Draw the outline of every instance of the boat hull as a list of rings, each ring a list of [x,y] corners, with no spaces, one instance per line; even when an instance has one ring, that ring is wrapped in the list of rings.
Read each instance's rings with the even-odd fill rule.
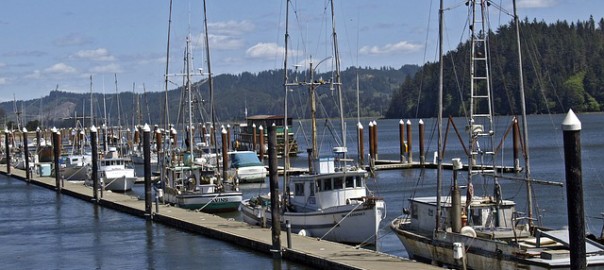
[[[122,176],[120,177],[114,178],[110,178],[108,179],[104,177],[103,180],[105,190],[108,190],[118,192],[123,192],[131,190],[135,183],[136,179],[136,177],[132,177]]]
[[[188,192],[182,193],[172,188],[167,187],[163,197],[166,202],[177,206],[181,208],[196,210],[200,210],[204,212],[212,213],[236,211],[238,208],[242,200],[242,193],[238,192],[208,193],[202,193]]]
[[[87,166],[78,166],[66,167],[62,169],[63,176],[65,180],[72,181],[81,181],[90,178],[91,174],[91,170],[90,166],[86,165]]]
[[[312,212],[284,212],[281,216],[281,225],[285,228],[285,221],[289,220],[292,232],[299,233],[304,230],[302,234],[327,240],[341,243],[358,244],[362,243],[375,244],[380,221],[383,219],[384,209],[384,204],[383,200],[376,200],[374,203],[362,205],[354,204],[343,205]],[[271,210],[265,206],[251,205],[249,200],[244,200],[241,205],[241,211],[243,215],[243,219],[246,223],[254,225],[271,225]]]

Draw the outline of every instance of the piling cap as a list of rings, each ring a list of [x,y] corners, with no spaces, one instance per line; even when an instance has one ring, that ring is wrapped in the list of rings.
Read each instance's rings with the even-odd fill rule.
[[[25,133],[27,133],[28,132],[26,128],[27,127],[23,127],[23,130],[21,130]]]
[[[424,123],[424,122],[421,118],[419,121],[420,126],[421,125],[425,124]]]
[[[407,120],[406,124],[409,125],[411,125],[411,121],[409,120]]]
[[[358,121],[357,126],[359,129],[363,129],[363,126],[360,121],[359,123]]]
[[[90,129],[90,132],[95,132],[96,134],[97,130],[97,129],[93,124]],[[83,134],[83,131],[82,132]]]
[[[259,128],[259,130],[263,130],[264,129],[262,125],[260,125]]]
[[[368,127],[373,127],[373,123],[371,120],[368,125],[370,126]]]
[[[572,110],[573,109],[570,109],[562,123],[562,130],[565,131],[577,131],[581,130],[581,123],[580,121]]]
[[[146,122],[143,127],[143,131],[146,132],[150,132],[150,128],[148,124]]]
[[[402,125],[405,123],[403,119],[400,119],[399,124]]]
[[[54,133],[58,132],[57,128],[56,127],[52,127],[54,128],[51,128],[51,132]]]
[[[38,126],[36,129],[36,132],[40,132],[40,128]]]
[[[227,134],[227,132],[224,126],[222,126],[221,133],[223,134]]]

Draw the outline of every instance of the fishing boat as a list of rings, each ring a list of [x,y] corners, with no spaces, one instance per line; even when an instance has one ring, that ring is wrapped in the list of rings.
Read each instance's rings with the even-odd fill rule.
[[[135,169],[130,164],[130,160],[126,158],[121,157],[115,147],[110,147],[103,157],[99,161],[99,168],[98,173],[101,185],[103,189],[118,192],[125,192],[131,190],[134,185],[136,180]],[[92,185],[92,180],[89,178],[86,182],[87,185]]]
[[[472,0],[468,3],[472,22],[470,26],[472,51],[470,64],[472,68],[470,94],[470,115],[467,128],[469,139],[467,162],[468,168],[466,195],[461,197],[460,186],[457,182],[457,172],[463,165],[461,159],[453,159],[454,168],[450,193],[445,195],[441,194],[442,176],[442,130],[443,64],[442,50],[443,0],[440,5],[440,78],[439,95],[437,181],[436,196],[410,198],[403,215],[393,220],[390,226],[404,246],[410,258],[452,268],[469,269],[570,269],[569,233],[567,229],[553,230],[536,225],[532,202],[532,184],[555,184],[551,182],[533,179],[530,176],[526,114],[524,98],[522,104],[522,116],[525,153],[524,176],[521,180],[526,183],[527,199],[527,214],[521,213],[515,201],[504,199],[499,181],[506,178],[502,175],[496,175],[497,171],[478,169],[482,160],[494,166],[496,152],[492,142],[495,133],[493,127],[493,114],[491,106],[473,106],[477,104],[492,104],[491,100],[488,65],[488,42],[480,33],[486,33],[484,26],[485,16],[490,1]],[[586,243],[587,263],[590,269],[604,268],[604,246],[588,239]],[[492,187],[493,194],[475,195],[473,181],[480,178],[483,182],[481,190],[488,190],[487,185]],[[523,97],[522,74],[520,71],[520,93]],[[515,16],[516,30],[518,33],[518,16]],[[523,69],[520,61],[519,70]],[[514,16],[516,11],[514,1]]]
[[[187,134],[187,148],[183,150],[177,149],[169,149],[163,150],[171,155],[166,163],[160,164],[163,168],[161,174],[162,183],[160,188],[163,192],[162,199],[166,202],[182,208],[198,210],[210,213],[236,211],[242,200],[242,194],[238,189],[237,183],[227,182],[226,170],[221,174],[219,169],[220,163],[216,162],[214,167],[210,161],[199,166],[196,162],[192,132],[193,128],[191,97],[192,88],[190,67],[191,59],[191,39],[188,35],[186,41],[185,64],[186,68],[184,94],[187,98],[185,109],[188,113],[185,127]],[[213,106],[213,85],[209,53],[209,47],[207,26],[206,5],[204,0],[204,11],[205,41],[208,72],[208,82],[211,95],[210,99],[212,119],[212,126],[216,126],[214,121],[215,117]],[[167,148],[172,145],[171,140],[176,142],[176,130],[168,128],[165,134],[166,141],[163,145]],[[213,142],[216,142],[215,132],[212,132]]]
[[[229,175],[233,177],[240,183],[262,183],[265,181],[267,174],[267,170],[263,163],[259,159],[256,153],[252,151],[233,151],[228,153],[229,157],[230,166],[229,167]]]
[[[341,145],[334,147],[331,156],[325,157],[319,157],[312,154],[317,151],[315,118],[314,89],[323,83],[314,81],[312,63],[310,67],[310,83],[295,83],[295,85],[307,85],[310,89],[313,150],[309,154],[309,159],[315,164],[309,169],[310,173],[288,177],[287,172],[287,159],[289,155],[285,154],[285,189],[282,195],[281,206],[280,223],[283,227],[289,222],[292,232],[327,240],[351,244],[368,245],[375,245],[377,240],[379,225],[385,214],[385,204],[383,199],[376,196],[367,189],[366,182],[369,173],[358,166],[351,164],[353,160],[347,159],[346,131],[343,115],[341,86],[339,72],[339,61],[335,31],[335,26],[333,30],[335,63],[335,78],[332,85],[337,86],[337,91],[339,98],[342,139]],[[243,201],[240,208],[245,222],[252,224],[264,226],[272,222],[269,195],[262,195]],[[330,0],[332,20],[334,13],[334,2]],[[286,89],[290,86],[286,74],[284,85]],[[287,61],[285,61],[285,71],[287,74]],[[286,30],[286,45],[288,35]],[[285,57],[287,60],[287,49]]]

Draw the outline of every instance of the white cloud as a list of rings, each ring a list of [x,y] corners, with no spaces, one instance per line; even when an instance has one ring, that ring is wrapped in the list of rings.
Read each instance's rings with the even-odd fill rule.
[[[208,23],[208,32],[212,34],[227,35],[240,35],[244,33],[253,31],[255,29],[255,25],[249,21],[238,21],[231,20],[224,22]]]
[[[34,70],[31,74],[25,75],[24,78],[29,79],[37,79],[41,78],[41,72],[38,70]]]
[[[214,35],[210,34],[208,37],[210,44],[210,50],[233,50],[242,48],[244,45],[244,41],[240,38],[232,36],[226,35]],[[205,40],[204,42],[205,37],[203,33],[195,37],[192,37],[192,44],[194,48],[205,48]]]
[[[87,37],[77,33],[72,33],[65,36],[59,38],[54,41],[54,44],[60,46],[69,46],[84,45],[92,43],[94,41],[89,37]]]
[[[75,73],[77,70],[74,68],[70,66],[63,63],[58,63],[54,65],[45,69],[44,68],[44,73],[57,74],[62,74]]]
[[[7,78],[0,77],[0,85],[6,85],[7,83]]]
[[[71,56],[78,58],[87,59],[97,61],[114,61],[115,57],[110,54],[107,49],[103,48],[97,48],[99,49],[89,50],[82,50],[77,52],[73,55]]]
[[[518,7],[521,8],[542,8],[555,6],[558,2],[557,0],[519,0],[518,3]]]
[[[364,46],[360,49],[360,53],[363,54],[375,55],[380,54],[404,53],[417,51],[423,47],[417,44],[413,44],[406,41],[402,41],[395,44],[387,44],[381,47],[377,46]]]
[[[101,66],[97,66],[90,69],[90,72],[93,73],[121,73],[122,71],[122,69],[120,65],[115,63],[110,63],[112,64],[109,64]]]
[[[257,58],[274,59],[272,58],[283,56],[285,51],[285,47],[281,47],[275,43],[259,43],[251,47],[246,50],[246,56],[250,58]],[[295,50],[288,50],[288,56],[295,56],[300,55],[300,52]]]

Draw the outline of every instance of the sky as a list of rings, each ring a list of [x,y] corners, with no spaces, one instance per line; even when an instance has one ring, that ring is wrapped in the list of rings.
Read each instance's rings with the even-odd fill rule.
[[[164,91],[165,85],[170,0],[2,0],[0,9],[0,101],[36,99],[47,95],[53,90],[83,93],[110,93],[129,91]],[[335,0],[335,24],[342,70],[349,66],[398,68],[407,64],[423,64],[437,60],[438,18],[439,0]],[[257,72],[284,68],[286,10],[285,0],[206,0],[211,71],[214,76],[227,73]],[[317,72],[329,72],[333,68],[331,9],[327,0],[291,0],[289,7],[288,34],[288,68],[307,69],[312,61]],[[187,36],[191,42],[191,70],[197,81],[207,76],[207,58],[204,45],[203,0],[173,0],[170,37],[169,78],[169,90],[182,85],[183,62]],[[592,14],[597,22],[604,7],[604,0],[517,0],[519,17],[546,22],[587,20]],[[462,1],[445,0],[445,52],[467,38],[467,8]],[[492,0],[489,25],[493,30],[511,20],[510,16],[493,7],[498,6],[509,13],[513,11],[511,0]]]

